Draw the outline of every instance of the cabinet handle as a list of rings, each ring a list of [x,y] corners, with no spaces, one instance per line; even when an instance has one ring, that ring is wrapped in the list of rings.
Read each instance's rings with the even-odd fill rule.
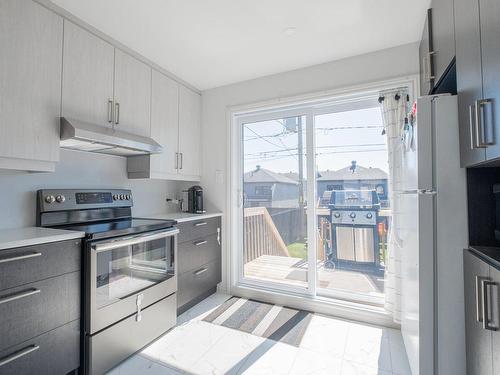
[[[203,268],[195,272],[194,273],[195,276],[198,276],[208,271],[208,268]]]
[[[118,125],[120,120],[120,104],[121,103],[117,102],[115,104],[115,124]]]
[[[488,330],[495,331],[498,329],[490,324],[489,317],[489,295],[488,290],[490,286],[494,286],[497,284],[493,282],[488,280],[483,280],[481,281],[482,289],[482,317],[483,329]]]
[[[207,225],[207,222],[197,222],[199,223],[196,223],[193,225],[197,227]]]
[[[178,169],[183,169],[183,154],[181,151],[180,156],[180,168]]]
[[[37,294],[41,292],[39,289],[32,289],[30,290],[21,292],[9,295],[4,297],[0,297],[0,305],[6,303],[33,295]]]
[[[195,247],[196,246],[199,246],[207,243],[207,240],[200,240],[202,241],[198,241],[194,242]]]
[[[475,280],[475,287],[476,307],[476,321],[480,323],[483,321],[482,302],[482,289],[481,291],[482,281],[486,278],[479,276],[476,275]]]
[[[219,228],[217,228],[217,240],[219,247],[221,244],[221,229]]]
[[[21,260],[37,257],[42,255],[43,254],[39,252],[35,252],[35,253],[28,254],[5,258],[0,259],[0,264],[5,263]]]
[[[179,163],[179,153],[177,152],[175,152],[175,168],[173,169],[178,169]]]
[[[108,123],[112,123],[113,121],[113,101],[112,99],[108,99]]]
[[[13,361],[33,352],[41,348],[37,345],[32,345],[25,348],[11,354],[1,359],[0,360],[0,367],[5,365]]]
[[[486,148],[491,145],[495,143],[494,141],[486,141],[485,128],[484,115],[483,117],[482,113],[486,104],[492,104],[493,100],[491,99],[480,99],[475,102],[476,118],[476,127],[477,147],[482,148]]]
[[[473,105],[469,105],[469,121],[471,149],[472,150],[476,149],[476,144],[475,140],[477,139],[477,126],[475,126],[474,113],[473,115],[474,110],[474,106]]]

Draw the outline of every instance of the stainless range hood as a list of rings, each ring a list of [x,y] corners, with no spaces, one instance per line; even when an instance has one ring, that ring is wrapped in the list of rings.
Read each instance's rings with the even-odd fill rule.
[[[62,117],[60,125],[60,147],[70,149],[91,152],[109,154],[123,156],[129,156],[142,155],[162,152],[162,146],[150,138],[136,135],[119,130],[101,126],[77,120]]]

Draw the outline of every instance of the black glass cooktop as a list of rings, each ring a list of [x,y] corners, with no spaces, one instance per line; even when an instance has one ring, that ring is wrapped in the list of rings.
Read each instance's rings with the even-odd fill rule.
[[[173,227],[177,222],[173,220],[153,219],[135,218],[130,219],[125,219],[105,221],[94,222],[74,224],[68,224],[63,226],[59,226],[56,228],[85,232],[88,239],[96,239],[107,238],[131,234],[167,229]]]

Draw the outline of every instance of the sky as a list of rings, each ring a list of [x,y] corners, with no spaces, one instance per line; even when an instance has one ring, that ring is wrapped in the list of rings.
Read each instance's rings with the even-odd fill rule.
[[[386,136],[382,134],[382,117],[379,107],[320,115],[315,116],[316,162],[318,171],[337,170],[351,165],[351,161],[356,160],[358,165],[366,167],[376,167],[388,172],[388,160]],[[282,173],[291,172],[298,172],[298,135],[295,127],[286,129],[284,120],[274,120],[245,124],[243,131],[244,145],[244,171],[247,172],[255,169],[258,164],[263,168]],[[305,126],[304,124],[303,139],[303,151],[305,155]],[[306,175],[306,170],[304,165],[304,175]],[[305,116],[302,123],[305,124]]]

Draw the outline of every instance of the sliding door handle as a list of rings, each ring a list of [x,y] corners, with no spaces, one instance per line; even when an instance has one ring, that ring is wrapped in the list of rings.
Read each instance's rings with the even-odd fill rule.
[[[200,246],[207,243],[207,240],[200,240],[202,241],[198,241],[194,242],[195,247],[196,246]]]
[[[490,325],[489,312],[489,295],[488,290],[489,292],[489,287],[494,286],[497,284],[493,282],[488,280],[482,280],[481,285],[482,283],[482,317],[483,329],[487,330],[496,331],[497,327]]]

